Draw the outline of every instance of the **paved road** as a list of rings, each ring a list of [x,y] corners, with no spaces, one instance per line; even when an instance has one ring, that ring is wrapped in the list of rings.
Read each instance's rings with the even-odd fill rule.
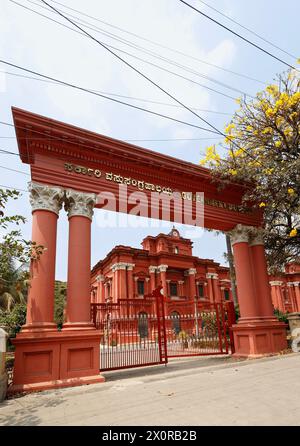
[[[6,401],[0,405],[0,425],[171,425],[300,425],[300,354],[290,354],[283,356],[238,362],[228,357],[192,358],[173,361],[166,367],[162,366],[105,373],[107,381],[102,384],[37,393]]]

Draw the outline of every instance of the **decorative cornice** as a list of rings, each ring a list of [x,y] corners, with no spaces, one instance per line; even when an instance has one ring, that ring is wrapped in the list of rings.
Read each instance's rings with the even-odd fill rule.
[[[34,182],[28,182],[28,189],[30,193],[29,200],[32,207],[32,212],[39,210],[44,210],[52,212],[58,215],[60,210],[62,206],[64,195],[64,191],[61,187],[42,184]]]
[[[101,274],[99,275],[97,275],[96,278],[97,282],[104,282],[105,278],[105,276]]]
[[[68,214],[68,218],[75,216],[81,216],[86,217],[92,220],[93,214],[93,209],[96,202],[96,198],[97,198],[96,194],[83,192],[71,189],[67,189],[66,192],[65,210],[66,210]]]
[[[168,267],[168,265],[162,264],[163,265],[159,265],[157,268],[158,271],[161,272],[166,272]]]

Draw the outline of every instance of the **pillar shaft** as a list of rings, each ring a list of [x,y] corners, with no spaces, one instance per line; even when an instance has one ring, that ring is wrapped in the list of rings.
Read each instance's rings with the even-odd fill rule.
[[[273,308],[272,303],[271,292],[269,282],[265,252],[263,244],[255,244],[250,246],[250,251],[252,258],[252,269],[257,298],[259,315],[262,317],[269,317],[273,318]]]
[[[56,243],[57,229],[57,215],[52,212],[41,210],[37,210],[33,212],[32,231],[32,240],[45,248],[39,259],[31,261],[31,268],[30,266],[31,275],[30,286],[28,296],[26,325],[22,330],[38,329],[38,328],[47,330],[56,329],[56,324],[54,324],[54,296],[55,274]]]
[[[90,259],[91,239],[91,220],[82,216],[74,216],[69,219],[69,241],[68,264],[68,281],[67,298],[66,321],[65,328],[72,328],[72,326],[90,326],[90,307],[88,298],[90,287],[90,275],[91,263]]]
[[[242,241],[240,242],[234,243],[233,248],[235,262],[236,278],[238,292],[239,298],[239,303],[241,318],[254,318],[258,316],[258,310],[255,295],[255,290],[253,280],[251,259],[250,258],[250,252],[249,247],[247,242]]]
[[[134,286],[133,281],[133,270],[134,269],[130,268],[127,270],[127,274],[128,290],[128,298],[131,299],[133,298],[134,291],[132,290],[134,289],[133,286]]]
[[[73,190],[66,190],[66,203],[65,207],[68,212],[69,222],[68,275],[66,322],[63,327],[64,330],[81,329],[94,329],[91,319],[91,315],[89,298],[90,290],[91,252],[91,221],[93,213],[93,209],[96,199],[95,194],[84,193]]]

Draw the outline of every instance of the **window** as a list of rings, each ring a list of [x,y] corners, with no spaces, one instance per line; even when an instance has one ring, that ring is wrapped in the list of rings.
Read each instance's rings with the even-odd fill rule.
[[[138,295],[144,295],[144,281],[142,280],[138,280],[137,284],[138,290]]]
[[[202,284],[198,284],[198,294],[200,298],[203,298],[204,296],[204,285]]]
[[[140,338],[147,338],[148,336],[148,316],[146,312],[140,312],[138,316],[138,331]]]
[[[178,295],[177,284],[178,283],[170,283],[170,296],[176,296]]]
[[[230,298],[230,294],[228,289],[225,289],[224,292],[224,297],[227,302]]]
[[[175,246],[174,251],[175,254],[179,254],[179,250],[178,246]]]
[[[174,334],[177,335],[179,334],[181,330],[180,315],[177,311],[173,311],[170,315],[170,316],[172,323],[172,329]]]

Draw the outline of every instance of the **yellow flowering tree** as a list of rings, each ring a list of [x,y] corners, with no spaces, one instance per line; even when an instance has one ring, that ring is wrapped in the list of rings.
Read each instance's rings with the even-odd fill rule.
[[[239,181],[253,183],[253,187],[244,195],[244,201],[253,203],[264,211],[266,229],[265,238],[270,267],[274,270],[279,269],[288,261],[300,261],[300,73],[295,70],[290,70],[282,75],[278,76],[275,83],[266,87],[264,91],[258,93],[255,100],[241,99],[239,109],[225,129],[225,140],[218,149],[214,145],[208,148],[204,159],[199,162],[213,169],[214,174],[226,181]]]

